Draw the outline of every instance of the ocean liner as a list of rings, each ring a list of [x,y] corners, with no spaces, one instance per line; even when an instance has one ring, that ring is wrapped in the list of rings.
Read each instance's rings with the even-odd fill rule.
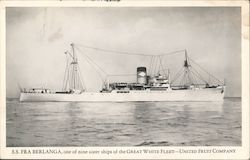
[[[50,89],[42,87],[40,88],[30,88],[32,89],[21,88],[20,101],[60,101],[105,102],[115,102],[138,101],[223,101],[225,90],[225,83],[219,80],[200,66],[189,57],[186,50],[178,51],[173,53],[184,53],[184,62],[180,71],[176,73],[172,80],[171,78],[169,69],[164,69],[161,58],[165,55],[151,55],[151,65],[158,60],[158,69],[154,68],[154,73],[148,74],[146,67],[142,66],[137,67],[135,77],[136,75],[136,81],[132,83],[122,82],[109,82],[109,78],[108,74],[103,82],[102,90],[95,92],[90,92],[85,89],[80,70],[76,53],[76,48],[81,51],[75,44],[71,44],[72,50],[65,52],[67,59],[66,69],[64,75],[63,86],[60,91],[51,91]],[[194,67],[191,62],[202,70],[209,76],[209,80],[206,80]],[[101,70],[102,68],[97,65],[90,57],[85,54],[85,58],[93,65],[96,65]],[[88,48],[109,52],[115,52],[108,50],[91,47]],[[130,54],[126,52],[117,52],[119,54]],[[179,83],[177,86],[175,83],[179,78]]]

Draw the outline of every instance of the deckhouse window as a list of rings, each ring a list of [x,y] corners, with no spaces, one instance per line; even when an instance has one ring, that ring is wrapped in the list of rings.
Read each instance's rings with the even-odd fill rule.
[[[129,91],[117,91],[117,93],[129,93]]]

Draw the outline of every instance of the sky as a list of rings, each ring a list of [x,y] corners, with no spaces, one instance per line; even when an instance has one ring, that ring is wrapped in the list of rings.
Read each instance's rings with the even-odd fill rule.
[[[83,47],[84,45],[91,46],[98,48],[136,53],[157,55],[174,51],[186,49],[190,57],[197,63],[219,79],[226,82],[227,87],[226,96],[233,97],[237,97],[241,96],[241,16],[239,7],[124,7],[119,8],[111,7],[102,8],[94,7],[58,8],[57,7],[45,8],[19,7],[21,8],[9,7],[6,12],[6,40],[7,44],[6,59],[6,64],[7,80],[6,78],[7,97],[18,97],[20,92],[18,85],[24,88],[41,87],[46,87],[55,90],[61,90],[63,81],[66,62],[64,51],[71,51],[70,43],[75,43],[73,44],[82,51],[76,50],[85,86],[88,91],[97,91],[101,89],[102,82],[98,73],[105,77],[105,72],[97,73],[98,68],[90,65],[86,60],[86,55],[89,57],[108,74],[136,74],[136,67],[143,66],[149,67],[150,60],[148,57],[111,54]],[[184,54],[178,54],[176,55],[164,57],[163,61],[166,67],[170,69],[170,73],[174,75],[183,64]],[[122,81],[134,82],[136,77],[122,77]],[[121,81],[121,76],[118,80],[113,77],[113,81]]]

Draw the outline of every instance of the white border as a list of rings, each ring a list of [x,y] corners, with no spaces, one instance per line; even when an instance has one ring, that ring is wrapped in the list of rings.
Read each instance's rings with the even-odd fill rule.
[[[54,158],[61,159],[249,159],[249,1],[218,1],[214,0],[200,1],[157,1],[125,1],[121,0],[120,2],[114,1],[115,2],[99,1],[0,1],[0,68],[0,73],[1,77],[0,82],[0,120],[1,124],[0,133],[0,145],[1,147],[0,158],[10,159],[50,159]],[[242,146],[240,147],[163,147],[43,147],[6,147],[6,70],[5,65],[6,51],[6,41],[5,36],[6,30],[5,25],[6,21],[5,12],[6,7],[160,7],[158,6],[164,7],[199,6],[205,6],[203,7],[214,6],[241,7],[242,17],[242,35],[241,39],[242,49],[241,59],[242,65]],[[195,149],[193,150],[202,149],[236,149],[236,153],[226,154],[218,154],[214,153],[198,154],[149,154],[145,155],[137,154],[121,154],[105,156],[105,155],[88,155],[80,154],[82,155],[65,154],[61,155],[49,154],[11,154],[12,149],[32,149],[30,150],[39,149],[60,149],[61,151],[66,150],[99,150],[106,149],[113,150],[120,149],[124,150],[129,149],[135,149],[140,150],[145,148],[156,149]]]

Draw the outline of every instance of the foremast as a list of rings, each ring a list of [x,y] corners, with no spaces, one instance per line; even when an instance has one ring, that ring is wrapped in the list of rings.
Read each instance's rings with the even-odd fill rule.
[[[76,93],[78,94],[83,92],[84,90],[85,92],[84,82],[83,82],[81,74],[80,69],[78,62],[78,59],[76,54],[75,52],[74,45],[72,42],[71,46],[72,50],[71,52],[67,51],[65,52],[67,61],[66,64],[66,68],[64,77],[63,86],[62,92],[69,93]]]

